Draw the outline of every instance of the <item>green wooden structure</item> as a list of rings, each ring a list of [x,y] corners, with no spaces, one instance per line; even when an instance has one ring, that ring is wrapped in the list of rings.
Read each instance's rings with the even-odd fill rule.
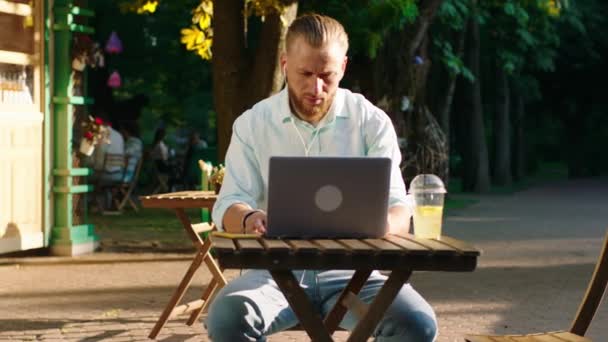
[[[49,49],[53,57],[51,68],[52,72],[52,117],[51,121],[53,142],[52,161],[52,175],[54,180],[52,190],[53,206],[53,223],[49,242],[52,254],[59,255],[75,255],[93,252],[98,243],[98,238],[94,231],[94,226],[90,224],[81,224],[75,225],[73,220],[74,204],[73,198],[77,193],[84,196],[93,190],[92,185],[74,185],[74,178],[91,175],[93,170],[86,168],[73,168],[72,147],[72,130],[73,106],[82,106],[94,103],[91,98],[72,96],[71,68],[71,46],[73,33],[89,34],[94,33],[94,29],[80,23],[83,18],[94,16],[94,12],[75,5],[73,0],[54,0],[53,5],[53,21],[48,29],[49,34]]]

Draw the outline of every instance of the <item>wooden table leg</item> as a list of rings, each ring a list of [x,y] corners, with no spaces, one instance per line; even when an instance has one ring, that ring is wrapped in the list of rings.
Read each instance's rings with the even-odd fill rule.
[[[205,256],[202,252],[198,252],[196,256],[190,266],[170,300],[149,335],[149,338],[154,339],[158,334],[165,324],[170,317],[176,305],[180,302],[189,286],[191,282],[192,278],[198,269],[201,265]]]
[[[205,312],[209,307],[209,305],[218,291],[222,288],[227,284],[227,280],[222,275],[223,269],[217,268],[222,276],[219,278],[215,276],[213,276],[200,299],[204,301],[204,305],[192,313],[187,323],[187,325],[191,326],[197,320],[201,313]],[[207,258],[212,258],[210,254],[208,254]]]
[[[209,298],[213,293],[217,287],[218,283],[213,277],[205,289],[200,299],[204,301],[204,305],[200,308],[199,308],[192,312],[187,323],[187,325],[191,326],[198,318],[204,309],[208,306],[209,302],[208,300]]]
[[[312,341],[318,342],[333,341],[331,336],[325,328],[324,324],[321,318],[315,311],[309,299],[290,270],[270,270],[272,276],[285,296],[291,307],[294,311],[302,326],[306,331]]]
[[[371,274],[372,270],[356,270],[351,279],[340,295],[338,299],[331,310],[324,319],[324,323],[329,334],[332,335],[338,327],[348,309],[343,305],[343,301],[347,296],[349,292],[357,295]]]
[[[358,323],[347,340],[349,342],[366,341],[370,336],[385,313],[390,304],[391,304],[403,285],[409,278],[411,274],[411,270],[396,270],[391,272],[389,277],[369,307],[366,314]]]

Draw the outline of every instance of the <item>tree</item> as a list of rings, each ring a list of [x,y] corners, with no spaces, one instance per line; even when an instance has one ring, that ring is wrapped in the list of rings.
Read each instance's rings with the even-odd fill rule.
[[[257,44],[250,43],[253,39],[246,36],[243,21],[243,0],[222,0],[215,2],[213,25],[214,34],[213,53],[213,85],[214,103],[217,114],[218,144],[218,151],[222,161],[228,146],[232,132],[232,124],[237,117],[256,102],[280,90],[283,83],[283,76],[280,70],[279,63],[280,52],[284,49],[286,31],[289,24],[295,19],[298,6],[297,0],[285,0],[280,3],[284,6],[283,12],[269,11],[260,25],[259,35],[255,41]]]
[[[465,119],[467,122],[467,140],[464,145],[464,163],[463,190],[481,193],[489,191],[490,185],[488,152],[485,134],[485,127],[483,113],[481,88],[480,59],[480,38],[478,17],[473,16],[469,21],[467,30],[469,35],[466,51],[466,64],[475,78],[475,80],[472,84],[468,83],[466,89]]]

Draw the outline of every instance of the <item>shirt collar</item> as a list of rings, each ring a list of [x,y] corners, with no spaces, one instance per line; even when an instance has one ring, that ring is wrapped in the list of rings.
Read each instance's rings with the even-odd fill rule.
[[[348,113],[344,110],[345,94],[345,90],[341,88],[338,88],[332,104],[326,116],[322,120],[324,123],[328,118],[331,122],[331,118],[334,117],[348,118]],[[282,122],[284,123],[288,122],[293,119],[294,115],[291,111],[289,103],[288,90],[286,85],[279,94],[279,114]]]

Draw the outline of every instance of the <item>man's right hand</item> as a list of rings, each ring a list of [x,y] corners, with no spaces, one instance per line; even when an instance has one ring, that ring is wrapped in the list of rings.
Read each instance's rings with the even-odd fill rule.
[[[244,222],[245,226],[244,233],[249,234],[263,234],[266,232],[266,228],[267,216],[265,212],[260,210],[257,210],[251,214],[246,218]]]

